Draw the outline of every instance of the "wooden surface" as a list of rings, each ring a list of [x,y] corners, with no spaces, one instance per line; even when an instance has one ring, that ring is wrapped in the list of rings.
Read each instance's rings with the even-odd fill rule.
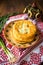
[[[35,1],[33,0],[0,0],[0,16],[2,16],[8,13],[17,12],[22,12],[24,10],[25,6]],[[42,5],[43,7],[43,2]],[[41,1],[42,1],[43,0],[41,0]]]

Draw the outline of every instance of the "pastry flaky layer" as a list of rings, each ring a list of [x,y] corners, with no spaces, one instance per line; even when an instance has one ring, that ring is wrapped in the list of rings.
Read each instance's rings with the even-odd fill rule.
[[[18,21],[14,21],[10,23],[6,26],[5,27],[4,34],[6,38],[9,43],[14,44],[14,46],[21,47],[19,48],[24,48],[29,47],[34,40],[35,39],[37,39],[36,32],[37,34],[37,29],[35,25],[29,20],[16,20]]]

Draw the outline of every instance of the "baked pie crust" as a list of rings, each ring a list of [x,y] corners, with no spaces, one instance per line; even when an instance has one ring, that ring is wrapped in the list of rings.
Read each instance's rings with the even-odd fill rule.
[[[26,48],[34,44],[36,43],[32,43],[37,41],[39,37],[38,38],[38,33],[36,37],[37,30],[36,25],[35,25],[29,20],[15,20],[17,21],[13,21],[6,25],[4,29],[4,35],[8,43],[14,44],[13,45],[18,47],[21,48]],[[35,40],[35,41],[34,42],[34,40]]]

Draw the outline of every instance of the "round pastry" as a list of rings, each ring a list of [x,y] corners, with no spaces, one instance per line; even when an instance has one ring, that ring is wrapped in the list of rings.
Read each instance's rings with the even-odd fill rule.
[[[18,40],[22,42],[31,42],[33,39],[36,33],[36,27],[32,22],[25,20],[20,20],[22,21],[15,22],[15,24],[13,26],[13,37]],[[14,36],[14,34],[15,34],[15,35]]]
[[[37,38],[38,39],[36,35],[37,29],[36,27],[31,21],[27,20],[16,20],[18,21],[14,21],[6,25],[8,26],[5,26],[4,31],[4,35],[7,40],[7,42],[8,42],[14,45],[15,46],[19,47],[20,48],[26,48],[30,46],[31,46],[31,42],[33,45],[35,43],[32,43],[34,40],[35,39]]]

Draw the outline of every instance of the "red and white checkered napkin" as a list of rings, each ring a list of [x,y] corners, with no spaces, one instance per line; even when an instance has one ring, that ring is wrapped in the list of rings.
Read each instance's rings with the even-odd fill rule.
[[[43,63],[43,42],[41,43],[40,44],[40,45],[31,51],[31,53],[26,56],[20,64],[21,65],[39,65],[42,61]]]

